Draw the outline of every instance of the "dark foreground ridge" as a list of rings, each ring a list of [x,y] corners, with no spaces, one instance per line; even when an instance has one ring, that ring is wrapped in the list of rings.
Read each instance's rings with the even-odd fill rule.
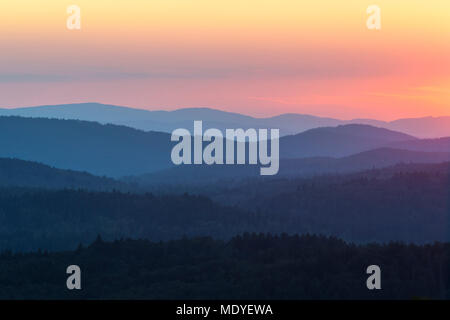
[[[0,257],[0,299],[263,299],[445,299],[450,297],[450,282],[449,271],[450,243],[419,246],[398,243],[357,245],[349,244],[335,238],[307,235],[303,236],[244,234],[227,241],[214,240],[210,238],[196,238],[157,243],[144,240],[121,240],[105,243],[100,237],[88,247],[80,247],[75,251],[56,253],[43,252],[22,254],[2,253]],[[81,290],[68,290],[66,286],[66,268],[70,265],[78,265],[81,269]],[[381,269],[381,290],[368,290],[366,284],[367,277],[366,268],[370,265],[378,265]]]

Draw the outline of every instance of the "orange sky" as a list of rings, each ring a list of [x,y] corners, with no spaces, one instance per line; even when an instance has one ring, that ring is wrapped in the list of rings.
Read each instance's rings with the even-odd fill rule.
[[[403,117],[450,115],[450,0],[379,0],[375,1],[355,0],[340,1],[330,0],[303,1],[295,0],[103,0],[15,0],[0,2],[0,107],[12,107],[93,101],[151,109],[173,109],[183,107],[209,107],[261,116],[292,112],[344,118],[368,117],[387,120]],[[76,3],[81,9],[81,30],[66,30],[67,6]],[[366,7],[376,3],[381,9],[381,30],[368,30]]]

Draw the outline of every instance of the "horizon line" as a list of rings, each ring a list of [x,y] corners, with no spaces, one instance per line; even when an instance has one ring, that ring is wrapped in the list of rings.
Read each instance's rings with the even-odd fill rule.
[[[151,112],[172,112],[191,109],[208,110],[216,111],[259,119],[269,119],[287,115],[308,116],[325,119],[329,119],[341,121],[348,121],[365,120],[385,122],[388,123],[400,120],[422,119],[429,118],[445,118],[450,117],[450,115],[429,115],[413,117],[395,118],[392,120],[383,120],[374,118],[358,117],[348,119],[305,113],[299,113],[291,112],[276,114],[268,116],[258,116],[225,110],[219,107],[207,107],[209,106],[197,107],[188,106],[182,107],[177,107],[169,109],[150,109],[125,105],[120,105],[108,103],[88,101],[89,102],[77,102],[54,104],[45,104],[28,106],[10,107],[12,106],[0,107],[0,110],[7,110],[28,109],[44,107],[54,107],[74,105],[80,105],[93,104],[121,108]]]

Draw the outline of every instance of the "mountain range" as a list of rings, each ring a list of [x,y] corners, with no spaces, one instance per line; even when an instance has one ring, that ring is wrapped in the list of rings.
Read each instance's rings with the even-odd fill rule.
[[[293,135],[311,129],[321,127],[331,127],[350,124],[366,124],[400,132],[421,138],[436,138],[450,136],[450,116],[444,117],[429,117],[405,119],[400,119],[393,121],[384,121],[369,119],[360,119],[344,120],[300,114],[283,114],[276,116],[264,118],[257,118],[237,113],[228,112],[207,108],[188,108],[171,111],[155,111],[95,103],[84,103],[80,104],[72,104],[30,107],[9,109],[0,109],[0,116],[42,117],[47,118],[93,121],[104,124],[108,123],[127,126],[145,131],[157,131],[170,133],[176,128],[185,128],[192,130],[194,120],[202,120],[204,128],[217,128],[221,130],[228,128],[279,128],[282,135]]]
[[[99,113],[97,121],[64,118],[52,119],[51,115],[37,112],[33,115],[3,115],[0,120],[0,249],[23,250],[64,250],[92,240],[99,234],[110,240],[130,237],[151,239],[156,241],[177,239],[183,236],[213,236],[222,240],[246,232],[268,233],[304,233],[333,235],[354,242],[399,240],[417,242],[448,241],[448,176],[450,160],[450,137],[421,139],[416,135],[381,127],[376,124],[348,123],[321,123],[319,127],[286,134],[280,138],[280,169],[277,176],[259,176],[259,165],[188,165],[174,166],[170,159],[173,143],[169,132],[143,130],[112,122],[126,121],[126,117],[106,120]],[[200,120],[232,128],[240,127],[244,118],[252,124],[259,119],[207,109],[209,116]],[[153,117],[154,123],[163,123],[161,119],[171,114],[184,125],[191,121],[192,109],[161,113],[161,118]],[[286,121],[295,121],[296,116],[283,115]],[[146,124],[147,111],[142,111],[142,121]],[[205,109],[198,109],[199,114],[204,114]]]
[[[162,132],[146,132],[123,126],[102,124],[86,121],[12,117],[0,117],[0,157],[21,159],[36,162],[60,169],[67,169],[114,178],[143,176],[143,178],[132,178],[132,182],[168,182],[216,179],[224,177],[241,177],[258,175],[259,166],[242,165],[228,166],[224,165],[206,166],[184,165],[175,167],[170,160],[171,149],[175,142],[170,141],[170,135]],[[348,172],[392,165],[399,163],[435,163],[449,160],[450,148],[450,138],[430,139],[418,139],[405,134],[373,126],[352,124],[342,126],[318,128],[294,135],[285,136],[280,139],[280,175],[305,175],[339,172]],[[34,167],[45,173],[40,178],[47,179],[56,173],[40,167]],[[20,167],[14,175],[34,175],[31,171]],[[8,181],[8,173],[11,177],[13,167],[9,167],[2,172],[4,181]],[[70,181],[74,178],[68,174],[62,181]],[[55,185],[70,186],[70,183],[61,183]],[[78,181],[75,185],[86,185]],[[110,180],[106,185],[114,185]]]

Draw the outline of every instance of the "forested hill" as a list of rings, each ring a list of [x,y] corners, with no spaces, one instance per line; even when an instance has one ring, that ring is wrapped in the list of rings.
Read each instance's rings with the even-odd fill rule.
[[[0,187],[28,187],[37,188],[60,189],[68,188],[69,189],[81,189],[105,191],[117,189],[118,190],[126,189],[131,187],[113,179],[105,177],[97,177],[85,172],[80,172],[69,170],[65,170],[54,168],[35,162],[6,158],[0,158]]]
[[[153,240],[163,240],[178,239],[184,236],[211,236],[221,239],[228,239],[241,232],[302,233],[333,235],[349,241],[362,242],[399,240],[418,243],[450,240],[450,181],[448,171],[431,171],[411,170],[403,172],[397,170],[387,175],[382,170],[377,174],[370,172],[358,175],[326,176],[307,179],[284,179],[268,181],[263,184],[257,181],[250,181],[236,185],[222,186],[223,190],[212,191],[211,197],[190,195],[173,195],[133,194],[121,192],[95,192],[76,190],[51,191],[47,190],[7,188],[0,190],[0,249],[8,249],[26,251],[39,248],[50,250],[73,249],[79,242],[88,243],[99,233],[112,240],[122,237],[145,238]]]
[[[60,190],[56,191],[34,189],[9,188],[0,190],[0,250],[7,249],[25,251],[41,249],[55,251],[75,248],[78,243],[90,243],[99,232],[107,239],[113,240],[121,237],[144,238],[155,240],[167,240],[196,235],[213,235],[219,238],[226,238],[245,231],[255,231],[263,228],[254,215],[238,209],[219,205],[202,196],[177,195],[157,196],[150,194],[136,194],[116,192],[95,192],[80,190]]]
[[[257,234],[243,234],[226,242],[205,238],[198,238],[158,243],[141,240],[121,240],[107,243],[98,238],[90,247],[79,247],[76,251],[57,253],[42,252],[16,255],[6,252],[0,255],[0,299],[208,299],[431,299],[450,299],[450,243],[420,246],[391,243],[386,245],[372,244],[357,246],[348,244],[338,239],[313,236],[277,236]],[[66,267],[74,264],[81,267],[81,290],[66,290]],[[378,265],[381,269],[381,290],[368,290],[366,286],[367,275],[366,270],[369,265]]]

